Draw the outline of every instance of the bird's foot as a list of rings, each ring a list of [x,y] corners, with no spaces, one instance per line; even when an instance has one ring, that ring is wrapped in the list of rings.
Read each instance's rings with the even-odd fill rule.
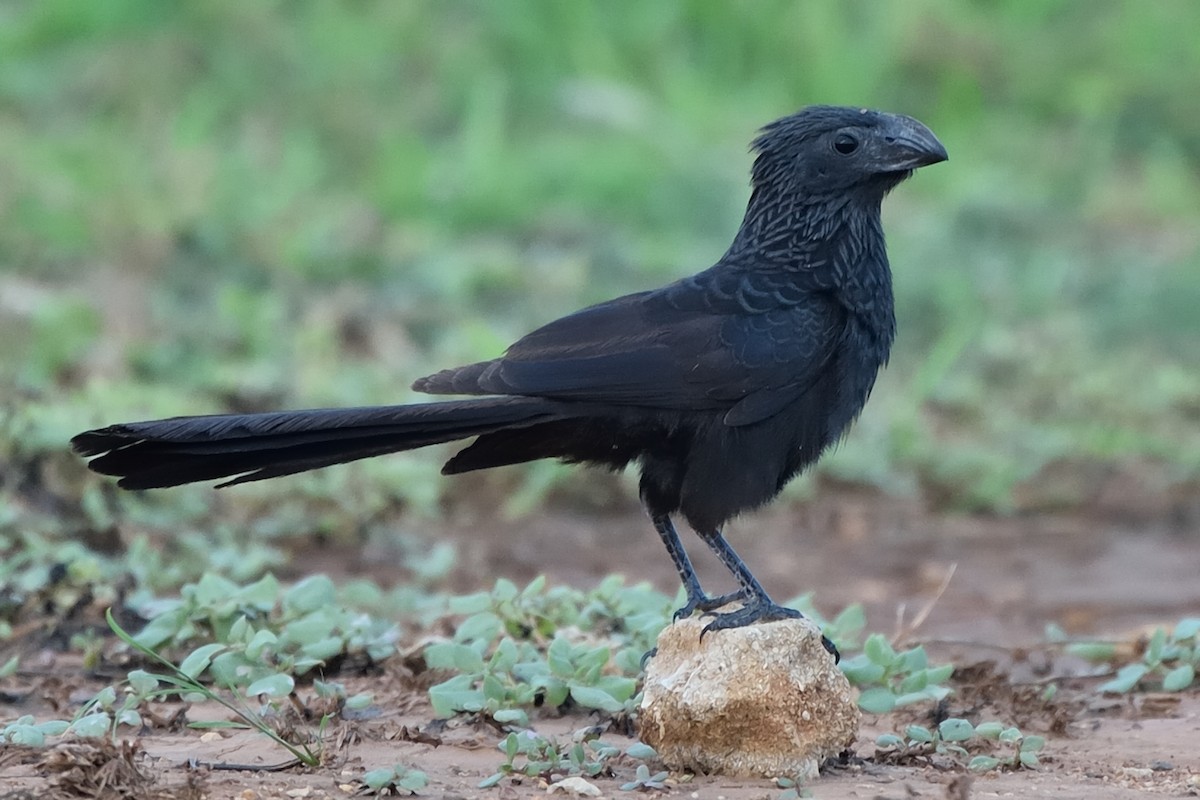
[[[701,638],[710,631],[738,628],[761,622],[803,618],[802,614],[797,610],[785,607],[765,599],[747,603],[735,611],[718,614],[707,614],[712,619],[701,632]],[[840,653],[829,638],[822,634],[822,644],[825,650],[833,656],[836,664],[840,662]]]
[[[687,603],[673,614],[673,621],[687,618],[697,611],[705,613],[721,608],[730,603],[744,600],[745,592],[740,590],[715,597],[710,597],[702,593],[688,598]]]

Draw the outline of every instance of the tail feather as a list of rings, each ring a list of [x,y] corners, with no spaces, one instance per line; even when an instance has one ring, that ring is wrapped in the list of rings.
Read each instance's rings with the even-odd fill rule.
[[[79,434],[71,440],[75,450],[85,456],[95,456],[88,466],[98,473],[120,477],[119,486],[130,489],[158,488],[229,477],[223,486],[281,476],[346,462],[560,419],[559,405],[535,398],[489,398],[400,406],[187,417],[115,425]]]

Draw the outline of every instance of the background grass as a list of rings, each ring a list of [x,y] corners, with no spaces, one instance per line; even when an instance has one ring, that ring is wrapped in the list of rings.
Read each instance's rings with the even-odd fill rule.
[[[1200,131],[1194,84],[1200,67],[1200,5],[1193,3],[914,0],[910,2],[435,2],[283,3],[48,0],[0,5],[0,397],[7,536],[120,521],[214,530],[206,488],[139,498],[116,494],[65,451],[69,435],[100,423],[185,413],[406,401],[409,381],[435,368],[492,356],[530,327],[587,303],[660,284],[712,264],[735,231],[747,193],[748,143],[758,126],[811,102],[867,105],[917,115],[943,138],[952,161],[922,173],[888,199],[885,212],[901,320],[896,354],[858,426],[819,473],[923,497],[936,506],[997,511],[1087,505],[1110,470],[1130,470],[1167,488],[1193,486],[1200,473]],[[435,513],[446,486],[432,465],[445,452],[410,454],[272,483],[270,511],[252,486],[240,492],[256,530],[269,533],[344,518],[396,507]],[[516,475],[518,509],[535,509],[549,485],[586,479],[542,465]]]

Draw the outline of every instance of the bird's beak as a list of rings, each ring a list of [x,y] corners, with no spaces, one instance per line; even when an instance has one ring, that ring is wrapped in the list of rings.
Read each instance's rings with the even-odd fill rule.
[[[882,142],[877,153],[879,170],[887,172],[910,170],[948,160],[947,150],[929,128],[911,117],[900,115],[891,115],[882,132]]]

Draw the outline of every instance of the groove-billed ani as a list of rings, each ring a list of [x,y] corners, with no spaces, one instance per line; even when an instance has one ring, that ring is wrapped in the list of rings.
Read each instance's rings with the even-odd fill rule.
[[[946,160],[946,151],[929,129],[910,117],[850,108],[813,106],[767,125],[753,144],[752,192],[743,222],[730,248],[712,268],[661,288],[618,298],[556,320],[520,339],[500,358],[440,372],[416,381],[413,389],[433,394],[478,395],[473,399],[396,406],[189,417],[114,425],[74,436],[72,443],[98,473],[120,476],[119,486],[139,490],[227,477],[227,485],[305,471],[368,457],[476,436],[442,467],[445,475],[551,457],[619,469],[634,461],[640,467],[640,496],[682,579],[688,600],[676,617],[741,600],[741,609],[714,615],[706,631],[799,615],[774,603],[720,533],[726,520],[775,498],[785,484],[843,435],[862,408],[894,339],[893,293],[880,216],[882,198],[917,168]],[[739,591],[717,599],[704,594],[672,523],[671,514],[680,513],[737,579]]]

